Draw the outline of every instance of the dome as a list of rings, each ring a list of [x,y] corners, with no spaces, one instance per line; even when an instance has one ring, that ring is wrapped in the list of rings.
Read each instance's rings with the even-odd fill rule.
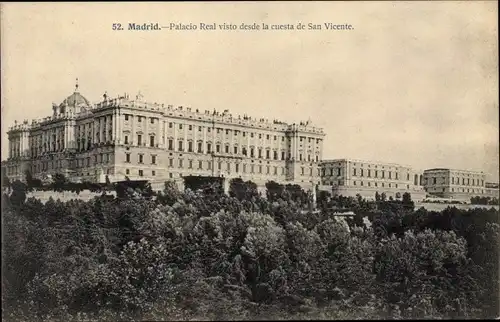
[[[74,92],[74,93],[67,97],[61,104],[61,106],[70,106],[74,107],[78,106],[82,106],[86,108],[90,108],[91,106],[90,102],[83,96],[78,92]]]

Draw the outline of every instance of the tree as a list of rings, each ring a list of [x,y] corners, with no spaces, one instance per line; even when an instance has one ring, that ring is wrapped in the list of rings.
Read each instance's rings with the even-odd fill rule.
[[[27,186],[22,182],[18,180],[17,180],[13,182],[11,186],[12,190],[12,194],[10,196],[10,200],[11,204],[18,206],[22,205],[25,202],[26,198]]]
[[[67,180],[65,176],[61,173],[56,173],[53,178],[52,186],[53,190],[57,192],[61,192],[65,190],[67,184]]]
[[[380,195],[378,191],[375,193],[375,198],[376,202],[380,202],[380,198],[381,200]]]
[[[7,175],[5,171],[2,171],[2,188],[5,189],[10,190],[11,186],[10,180]]]

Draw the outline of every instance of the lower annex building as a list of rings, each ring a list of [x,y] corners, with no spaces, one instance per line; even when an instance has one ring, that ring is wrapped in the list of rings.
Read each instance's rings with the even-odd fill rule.
[[[461,201],[470,201],[471,198],[477,196],[488,196],[490,189],[486,187],[486,177],[485,173],[476,171],[442,168],[435,168],[433,169],[428,169],[424,171],[424,181],[427,193],[433,196]]]
[[[282,183],[295,183],[309,189],[320,182],[319,162],[322,158],[324,134],[322,129],[305,122],[290,124],[275,120],[271,121],[244,116],[233,116],[227,109],[223,112],[200,111],[187,107],[145,102],[139,93],[133,100],[126,94],[112,99],[105,94],[100,102],[93,104],[79,93],[77,83],[75,91],[60,104],[52,104],[52,115],[39,120],[25,121],[10,128],[8,132],[9,154],[7,161],[2,162],[2,167],[11,179],[25,180],[25,171],[30,171],[34,177],[42,179],[60,172],[72,181],[104,182],[106,174],[112,182],[126,178],[146,180],[162,185],[165,180],[178,180],[187,175],[234,177],[255,181],[260,187],[270,180]]]
[[[397,164],[351,159],[335,159],[321,161],[321,179],[322,189],[330,191],[335,195],[341,195],[347,197],[354,197],[358,194],[367,199],[374,199],[377,192],[380,194],[385,193],[387,198],[401,198],[405,192],[409,192],[414,200],[423,200],[426,195],[423,184],[423,173],[408,166]]]

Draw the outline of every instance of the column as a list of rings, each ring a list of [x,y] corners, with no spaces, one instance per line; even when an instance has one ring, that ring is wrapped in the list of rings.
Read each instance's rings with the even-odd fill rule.
[[[146,115],[144,118],[145,123],[144,128],[144,132],[143,139],[145,142],[145,146],[149,146],[150,144],[149,139],[148,124],[150,121],[150,117],[149,119]]]
[[[177,123],[173,123],[173,137],[174,135],[173,142],[173,150],[176,151],[177,151],[178,146],[177,133],[177,128],[179,124]]]
[[[158,147],[162,148],[162,138],[161,131],[163,124],[163,123],[160,118],[158,118],[157,133],[157,139],[155,143],[158,144]]]
[[[188,129],[188,124],[185,123],[183,126],[184,136],[184,144],[183,142],[184,146],[183,147],[184,151],[188,151],[187,133]]]
[[[131,125],[131,133],[130,144],[133,145],[135,144],[136,140],[135,122],[136,122],[135,120],[137,116],[132,114],[130,115]]]
[[[202,149],[202,153],[204,153],[205,154],[207,150],[206,151],[207,137],[207,127],[204,126],[203,129],[203,138]]]
[[[23,148],[24,142],[23,138],[24,132],[21,131],[20,133],[19,140],[20,141],[19,144],[19,156],[23,157],[22,151],[23,153]]]
[[[116,139],[118,144],[121,144],[122,133],[121,126],[121,114],[118,106],[117,111],[116,129]]]
[[[105,129],[106,121],[107,116],[104,116],[100,117],[100,122],[101,142],[106,142],[107,138],[107,134]]]
[[[112,118],[112,136],[111,141],[114,143],[116,143],[117,127],[117,108],[113,109]]]

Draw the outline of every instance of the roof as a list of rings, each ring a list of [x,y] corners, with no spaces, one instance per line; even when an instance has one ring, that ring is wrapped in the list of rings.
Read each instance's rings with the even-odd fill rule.
[[[70,106],[78,106],[82,105],[89,108],[91,107],[91,103],[83,96],[78,92],[76,90],[75,92],[66,98],[60,105],[61,106],[65,105]]]

